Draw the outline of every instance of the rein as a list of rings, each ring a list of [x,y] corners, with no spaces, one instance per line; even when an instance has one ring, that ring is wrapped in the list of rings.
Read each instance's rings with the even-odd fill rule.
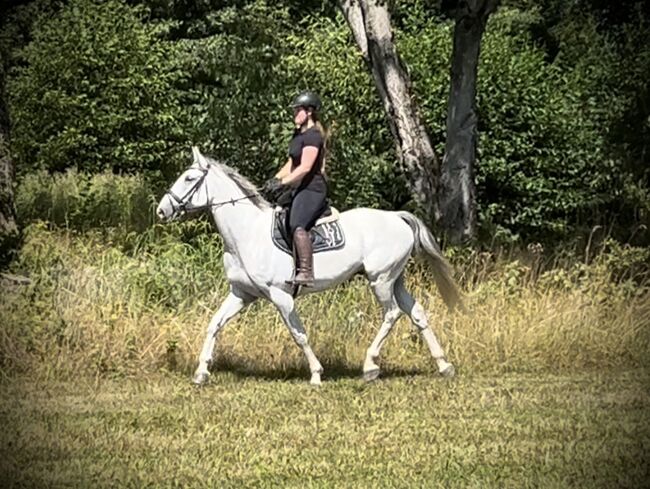
[[[194,207],[190,210],[201,210],[215,207],[219,207],[228,204],[234,205],[236,203],[240,201],[250,199],[257,196],[259,196],[262,194],[256,193],[247,195],[234,199],[232,198],[228,200],[209,204],[207,205],[196,207]]]

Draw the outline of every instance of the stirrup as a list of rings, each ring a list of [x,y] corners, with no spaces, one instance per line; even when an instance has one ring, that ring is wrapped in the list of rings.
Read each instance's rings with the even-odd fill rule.
[[[315,280],[311,279],[308,281],[296,281],[295,278],[292,282],[293,285],[298,286],[309,288],[313,287],[314,285],[314,281]]]
[[[284,282],[290,285],[304,287],[313,287],[314,285],[314,279],[313,275],[309,280],[310,281],[296,281],[296,277],[300,274],[297,271],[292,278]]]

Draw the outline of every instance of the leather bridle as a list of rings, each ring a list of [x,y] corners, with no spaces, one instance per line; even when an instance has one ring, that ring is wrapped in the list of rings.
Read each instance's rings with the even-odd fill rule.
[[[206,187],[206,200],[208,204],[201,206],[192,207],[188,208],[188,204],[193,196],[204,182],[210,168],[194,168],[203,173],[190,188],[186,191],[184,195],[180,197],[173,192],[171,188],[165,193],[170,197],[173,213],[176,214],[179,212],[186,213],[189,211],[199,211],[221,206],[226,204],[230,204],[234,205],[237,202],[255,197],[261,195],[258,193],[249,194],[235,199],[232,198],[228,200],[217,202],[211,202],[208,190]]]

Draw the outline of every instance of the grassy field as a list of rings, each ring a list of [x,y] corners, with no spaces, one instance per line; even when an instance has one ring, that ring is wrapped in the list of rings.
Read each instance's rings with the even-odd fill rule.
[[[29,285],[3,284],[0,305],[0,487],[586,487],[650,487],[650,250],[605,243],[588,256],[545,256],[539,246],[514,254],[459,250],[449,252],[466,299],[467,314],[446,311],[425,268],[416,262],[407,271],[407,286],[421,302],[459,376],[449,381],[438,377],[427,348],[405,319],[401,319],[381,353],[382,379],[368,385],[359,380],[364,354],[380,324],[380,311],[365,282],[359,276],[344,286],[300,300],[298,306],[315,352],[325,367],[323,388],[310,388],[305,360],[272,306],[255,303],[223,331],[219,338],[213,382],[199,391],[189,384],[208,321],[228,289],[222,272],[220,239],[199,221],[164,227],[154,226],[141,233],[102,231],[73,232],[38,223],[29,227],[19,256],[10,271],[30,278]]]
[[[1,384],[0,423],[4,432],[0,444],[0,476],[4,487],[365,487],[536,487],[633,488],[648,487],[650,476],[650,377],[646,371],[597,372],[568,375],[521,375],[461,377],[448,382],[428,373],[389,372],[385,379],[369,385],[342,372],[319,388],[307,386],[302,375],[277,378],[273,370],[242,373],[218,372],[209,386],[200,390],[190,386],[187,377],[170,374],[108,380],[82,378],[79,382],[36,382],[26,377]]]
[[[189,375],[196,363],[208,322],[227,293],[228,285],[223,275],[220,240],[215,234],[190,223],[180,227],[168,226],[120,239],[96,233],[79,234],[38,225],[27,229],[25,242],[14,271],[33,280],[27,287],[8,288],[0,297],[0,306],[4,327],[0,328],[0,374],[13,375],[28,373],[43,378],[149,373],[165,368]],[[407,288],[421,301],[448,356],[462,374],[543,373],[572,372],[583,369],[650,368],[650,284],[648,268],[650,250],[618,246],[587,263],[532,254],[513,257],[477,252],[452,257],[469,313],[448,313],[426,268],[415,262],[406,275]],[[316,354],[327,365],[357,371],[381,322],[381,312],[364,278],[357,277],[349,283],[326,292],[301,299],[297,305]],[[276,310],[269,303],[257,302],[224,329],[215,354],[221,363],[245,363],[249,368],[294,371],[306,367],[301,351],[294,345]],[[405,317],[401,319],[382,351],[382,363],[389,368],[431,369],[431,357]]]

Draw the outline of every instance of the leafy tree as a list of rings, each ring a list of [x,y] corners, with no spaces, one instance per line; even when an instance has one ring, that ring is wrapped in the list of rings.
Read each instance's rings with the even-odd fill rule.
[[[257,1],[240,8],[228,7],[214,12],[210,19],[210,30],[217,30],[214,34],[191,41],[191,57],[188,63],[195,87],[192,120],[197,138],[207,150],[241,169],[249,177],[261,182],[278,166],[291,130],[288,106],[291,88],[287,86],[287,75],[280,61],[287,50],[288,44],[284,37],[278,37],[278,32],[285,31],[289,23],[286,10]]]
[[[330,181],[330,194],[335,205],[346,208],[362,205],[389,208],[399,206],[409,199],[404,180],[394,164],[394,148],[371,77],[356,48],[348,43],[349,30],[340,16],[333,19],[320,16],[306,17],[295,27],[290,9],[282,5],[270,5],[263,1],[254,1],[241,8],[223,8],[212,14],[209,29],[213,34],[192,41],[192,78],[196,84],[195,116],[197,138],[207,150],[237,166],[242,172],[258,182],[270,177],[286,159],[287,144],[293,129],[290,102],[299,90],[310,89],[319,92],[324,102],[322,116],[330,131],[326,168]]]
[[[13,160],[9,151],[9,122],[6,107],[5,84],[5,67],[0,64],[0,267],[3,267],[8,261],[15,248],[18,237],[18,229],[16,222],[13,185],[14,185],[14,169]]]
[[[392,27],[388,7],[385,2],[374,0],[340,0],[339,5],[349,25],[356,43],[373,76],[396,147],[396,153],[407,178],[413,199],[431,224],[437,212],[436,203],[436,195],[438,164],[430,139],[422,122],[417,106],[412,97],[411,80],[406,67],[403,63],[393,39]]]
[[[287,38],[291,48],[283,59],[283,65],[289,77],[287,84],[294,91],[304,87],[318,89],[324,100],[324,116],[330,128],[330,135],[327,163],[327,172],[330,177],[330,192],[336,205],[345,208],[360,206],[396,208],[412,205],[412,197],[401,168],[396,165],[396,148],[375,83],[357,47],[350,43],[350,31],[342,17],[331,19],[313,18],[300,33],[294,33]]]
[[[455,17],[453,45],[451,63],[451,79],[447,114],[445,154],[441,167],[440,183],[437,197],[439,201],[439,222],[452,242],[458,242],[474,238],[476,233],[476,205],[475,174],[476,147],[478,142],[476,100],[477,72],[482,39],[488,18],[497,7],[499,0],[480,0],[458,1],[446,1],[448,11]]]
[[[14,39],[31,41],[17,58],[13,46],[7,82],[13,127],[12,150],[21,176],[37,167],[54,171],[73,166],[92,172],[106,169],[132,172],[165,170],[170,175],[188,163],[188,146],[193,143],[238,167],[258,183],[270,176],[284,160],[292,126],[288,103],[296,92],[306,88],[318,91],[324,99],[323,117],[331,129],[327,167],[334,203],[343,209],[361,205],[388,208],[416,208],[408,173],[396,163],[400,156],[376,83],[336,2],[286,0],[270,2],[264,0],[202,1],[172,0],[90,1],[35,0],[24,5],[33,12],[33,37],[24,19],[5,26],[0,33],[0,46]],[[481,239],[530,240],[558,242],[588,233],[596,223],[625,240],[649,220],[650,56],[647,4],[625,0],[623,16],[599,0],[502,0],[502,9],[490,17],[481,45],[476,104],[479,140],[475,172],[478,223]],[[390,1],[393,45],[405,62],[412,87],[409,97],[418,108],[435,153],[442,154],[448,134],[446,127],[454,26],[435,2],[420,0]]]
[[[24,44],[24,39],[28,24],[29,13],[38,7],[44,9],[49,2],[25,2],[14,0],[0,4],[0,267],[5,266],[12,258],[17,248],[20,235],[16,219],[14,200],[15,168],[10,146],[11,121],[9,115],[6,88],[7,75],[12,63],[17,46]]]
[[[73,0],[54,17],[38,17],[33,33],[33,40],[22,52],[23,64],[16,69],[8,87],[13,129],[13,148],[19,173],[38,167],[58,172],[73,165],[92,172],[107,169],[130,172],[142,170],[173,171],[179,143],[187,139],[183,97],[177,86],[186,78],[179,62],[182,46],[160,40],[159,35],[165,26],[144,23],[146,10],[130,7],[118,0],[102,2],[90,0]]]
[[[597,223],[616,233],[613,222],[630,223],[619,229],[622,237],[630,235],[647,214],[647,185],[642,174],[648,166],[637,163],[634,171],[615,149],[612,139],[612,129],[643,92],[642,74],[648,69],[646,49],[639,49],[644,29],[633,29],[625,43],[596,28],[597,24],[591,16],[584,16],[555,29],[548,44],[538,43],[540,20],[539,11],[506,8],[495,14],[488,24],[482,45],[478,79],[477,102],[479,138],[476,172],[478,220],[481,240],[489,242],[496,236],[504,240],[538,240],[555,243],[588,234]],[[415,7],[401,17],[402,31],[397,33],[398,45],[411,70],[414,88],[438,151],[445,137],[444,120],[446,109],[444,101],[449,80],[444,68],[450,56],[451,23],[430,16],[423,8]],[[640,123],[627,137],[641,137],[643,127]],[[552,57],[547,50],[548,45],[556,46]],[[635,55],[626,43],[637,46]]]

